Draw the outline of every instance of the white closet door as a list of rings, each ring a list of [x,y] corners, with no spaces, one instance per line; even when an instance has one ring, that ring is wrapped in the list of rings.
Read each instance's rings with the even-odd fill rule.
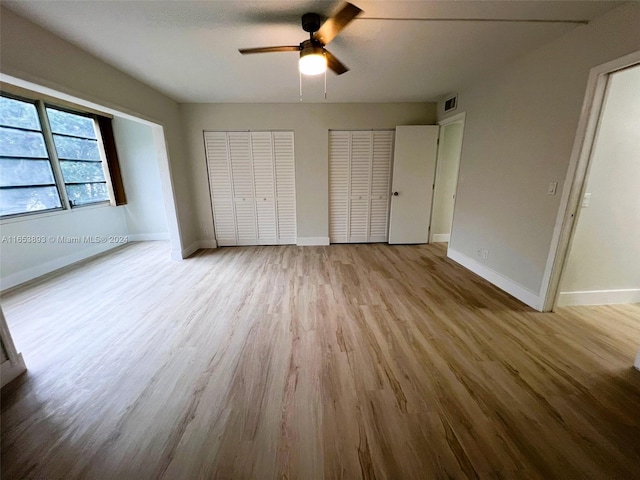
[[[275,199],[274,156],[272,136],[271,132],[251,132],[251,142],[253,162],[253,169],[255,192],[255,204],[257,217],[256,221],[258,236],[258,245],[278,244]]]
[[[237,245],[235,213],[233,198],[233,190],[227,138],[226,132],[205,132],[205,141],[207,164],[216,238],[219,246]]]
[[[350,182],[349,181],[350,193],[349,226],[349,242],[354,243],[368,242],[368,238],[370,214],[369,208],[370,204],[372,145],[372,131],[360,132],[356,131],[351,133],[351,149]]]
[[[393,131],[331,131],[329,151],[330,176],[329,183],[330,207],[330,242],[337,243],[385,242],[388,237],[388,225],[390,182],[394,135]]]
[[[205,146],[217,243],[222,246],[251,245],[296,244],[295,166],[293,132],[205,132]]]
[[[349,240],[348,234],[349,214],[349,190],[351,137],[350,132],[344,131],[329,131],[329,208],[330,212],[329,219],[329,233],[331,243],[347,243]]]
[[[372,140],[373,144],[371,183],[371,197],[369,231],[369,242],[387,242],[388,238],[388,229],[391,181],[391,168],[392,166],[394,131],[374,131]]]
[[[272,132],[274,155],[274,164],[276,207],[277,229],[277,242],[280,244],[296,244],[297,240],[297,233],[295,175],[294,132]]]
[[[234,201],[236,217],[237,245],[257,245],[257,218],[255,206],[252,160],[249,132],[228,132],[228,140],[233,186]]]

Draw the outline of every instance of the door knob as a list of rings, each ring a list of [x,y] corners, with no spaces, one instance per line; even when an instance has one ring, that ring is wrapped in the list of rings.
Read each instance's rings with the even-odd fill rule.
[[[398,196],[400,194],[397,192],[398,191],[394,192],[393,193],[394,196]]]

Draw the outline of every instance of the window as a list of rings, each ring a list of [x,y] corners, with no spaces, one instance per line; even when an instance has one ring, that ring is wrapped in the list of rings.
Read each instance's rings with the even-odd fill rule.
[[[67,194],[71,206],[84,205],[109,200],[108,192],[101,159],[100,148],[95,130],[95,123],[92,118],[56,109],[48,106],[46,112],[49,123]]]
[[[64,209],[110,201],[107,177],[121,189],[122,182],[120,178],[114,179],[109,165],[119,174],[119,170],[110,119],[70,110],[47,104],[40,100],[31,100],[19,97],[8,96],[3,93],[0,97],[0,217],[32,213],[58,209]],[[120,199],[115,198],[113,203],[119,205],[126,203],[122,189]],[[103,136],[109,151],[105,152]]]
[[[1,96],[0,103],[0,215],[4,216],[23,213],[62,208],[62,204],[55,181],[35,103],[10,98]]]

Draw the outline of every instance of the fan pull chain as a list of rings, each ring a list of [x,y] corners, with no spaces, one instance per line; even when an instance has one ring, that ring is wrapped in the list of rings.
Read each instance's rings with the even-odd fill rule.
[[[327,97],[327,71],[325,68],[324,75],[324,98],[326,101]]]
[[[299,70],[299,100],[301,103],[303,98],[302,85],[302,74]]]

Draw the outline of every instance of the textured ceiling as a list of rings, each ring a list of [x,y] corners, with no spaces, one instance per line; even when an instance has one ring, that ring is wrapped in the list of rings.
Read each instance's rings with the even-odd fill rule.
[[[180,102],[299,102],[298,54],[294,52],[241,56],[237,48],[298,44],[308,36],[300,27],[300,16],[309,10],[328,17],[343,2],[307,1],[93,1],[54,1],[2,2],[11,10],[51,31]],[[517,1],[405,1],[401,2],[354,1],[364,12],[327,48],[352,70],[341,76],[327,73],[328,102],[399,102],[432,101],[570,31],[581,25],[561,23],[532,23],[378,20],[371,17],[418,18],[448,18],[590,20],[618,6],[622,2],[596,1],[551,1],[539,2]],[[303,77],[304,102],[323,101],[323,77]]]

